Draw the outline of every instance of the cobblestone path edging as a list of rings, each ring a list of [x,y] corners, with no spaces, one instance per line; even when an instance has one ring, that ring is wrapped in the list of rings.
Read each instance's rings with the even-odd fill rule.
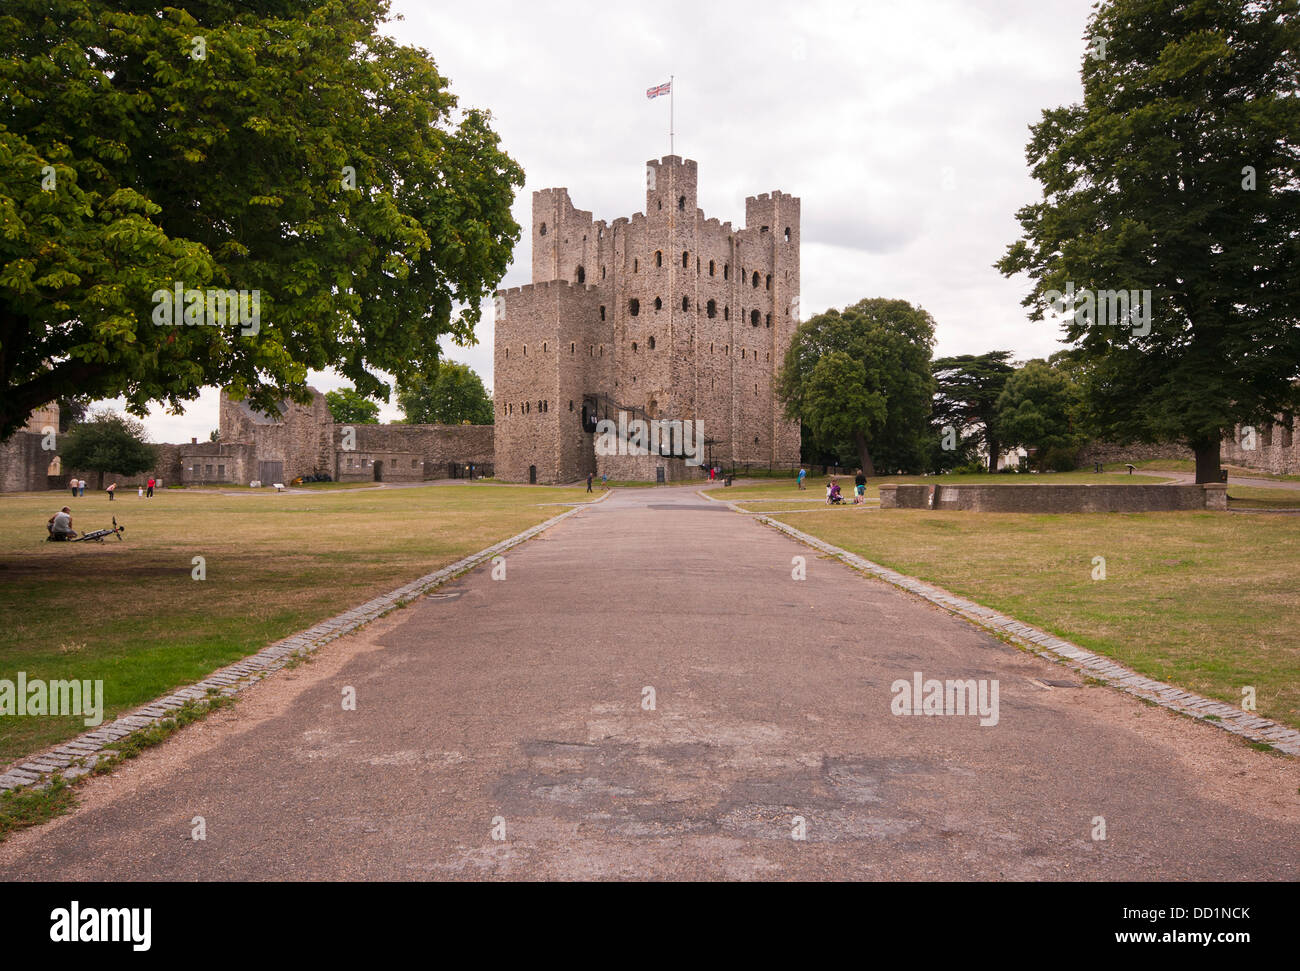
[[[969,600],[956,596],[941,588],[882,566],[764,515],[758,515],[755,521],[774,528],[805,544],[837,558],[846,564],[908,591],[979,626],[997,632],[1034,653],[1135,696],[1256,742],[1267,744],[1288,755],[1300,756],[1300,732],[1219,701],[1212,700],[1141,675],[1110,659],[1093,653],[1056,636]],[[715,499],[701,491],[700,495],[739,511],[731,500]]]
[[[56,773],[70,779],[90,771],[106,749],[131,734],[159,723],[187,702],[207,699],[210,690],[228,698],[288,664],[292,659],[315,652],[320,647],[359,628],[432,589],[531,538],[613,493],[612,489],[593,502],[583,503],[505,540],[277,642],[237,662],[213,672],[204,679],[165,696],[38,755],[26,757],[11,765],[0,777],[0,791],[41,784]]]

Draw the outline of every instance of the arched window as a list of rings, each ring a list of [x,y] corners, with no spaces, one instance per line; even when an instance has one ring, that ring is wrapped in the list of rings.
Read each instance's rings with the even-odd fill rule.
[[[662,310],[662,299],[658,297],[655,298],[654,307],[655,311],[658,312]]]
[[[547,226],[545,222],[540,225],[539,235],[543,236],[547,235]]]
[[[571,342],[571,355],[576,354],[576,342]]]
[[[629,314],[636,317],[639,313],[639,300],[635,298],[630,298],[628,306]]]
[[[683,295],[682,302],[682,309],[684,312],[689,310],[689,298]]]
[[[711,299],[706,303],[706,314],[709,319],[716,317],[716,301]]]
[[[508,359],[509,357],[509,349],[507,346],[505,349],[505,358]]]
[[[639,260],[634,257],[634,273],[639,272]]]
[[[638,349],[638,345],[636,341],[631,342],[631,349],[633,353],[636,353]]]
[[[585,268],[581,265],[576,268],[576,279],[578,284],[585,284]]]
[[[548,350],[548,342],[544,342],[543,346],[543,350],[545,354]]]
[[[724,305],[724,320],[729,320],[729,306]]]
[[[784,231],[784,241],[789,242],[791,238],[791,231],[789,227],[786,227]]]
[[[679,197],[678,204],[679,211],[685,211],[686,199],[684,195]]]
[[[771,314],[769,313],[765,315],[765,325],[767,328],[771,328]]]
[[[682,256],[682,268],[689,268],[689,255],[687,251],[683,251]]]
[[[750,320],[752,326],[757,327],[760,321],[760,313],[757,309],[751,311]]]
[[[769,290],[771,289],[772,276],[769,273],[766,277],[766,289]]]
[[[655,261],[656,267],[662,267],[662,251],[656,251],[655,256]]]
[[[759,273],[755,270],[752,275],[752,287],[756,289],[759,284]]]
[[[724,263],[724,280],[729,279],[729,263]]]
[[[655,337],[653,335],[648,338],[648,348],[653,351],[655,349],[656,345]]]
[[[605,279],[606,275],[606,267],[602,265],[601,270],[601,280]]]
[[[523,352],[523,356],[527,356],[527,351],[528,349],[526,344],[522,345]]]
[[[708,272],[711,277],[715,275],[715,261],[711,260],[709,264],[709,268]]]

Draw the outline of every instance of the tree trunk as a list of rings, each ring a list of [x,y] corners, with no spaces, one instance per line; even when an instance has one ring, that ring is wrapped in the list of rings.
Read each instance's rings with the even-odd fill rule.
[[[998,460],[1000,456],[1001,448],[1000,442],[996,438],[988,437],[986,440],[988,448],[988,471],[995,474],[998,470]]]
[[[1220,482],[1221,435],[1215,435],[1212,440],[1194,443],[1196,478],[1197,484]]]
[[[860,432],[854,432],[854,439],[860,459],[860,466],[864,474],[868,477],[875,477],[875,473],[873,464],[865,436]]]

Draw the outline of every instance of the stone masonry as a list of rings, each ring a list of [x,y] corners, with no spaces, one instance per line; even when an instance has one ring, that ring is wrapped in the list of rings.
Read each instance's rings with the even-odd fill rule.
[[[596,418],[616,420],[618,410],[640,419],[702,421],[707,445],[703,458],[716,462],[797,463],[800,457],[799,423],[784,419],[774,380],[799,321],[800,265],[800,199],[778,191],[747,198],[745,228],[707,218],[697,206],[697,162],[670,156],[647,163],[646,212],[606,222],[574,207],[564,187],[533,193],[533,284],[498,292],[495,344],[496,476],[511,481],[564,482],[603,470],[615,478],[654,478],[654,465],[669,466],[668,478],[681,477],[685,464],[648,456],[640,463],[596,456],[593,431]]]

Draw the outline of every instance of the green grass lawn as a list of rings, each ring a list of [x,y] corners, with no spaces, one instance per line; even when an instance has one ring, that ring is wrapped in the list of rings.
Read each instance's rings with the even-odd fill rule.
[[[104,681],[105,721],[299,630],[446,565],[564,511],[554,503],[587,499],[582,489],[464,484],[388,490],[325,490],[313,495],[265,493],[222,495],[206,490],[160,490],[153,499],[139,499],[133,491],[110,503],[102,493],[75,500],[61,492],[4,496],[0,501],[0,614],[7,619],[0,632],[0,678],[72,678]],[[0,763],[30,753],[86,730],[80,717],[0,717]],[[68,503],[78,532],[109,526],[113,514],[126,526],[125,540],[75,544],[43,542],[47,517]],[[192,579],[196,555],[205,558],[206,580]]]
[[[1279,489],[1260,487],[1229,485],[1228,492],[1231,508],[1300,509],[1300,489]]]
[[[881,564],[938,585],[1117,660],[1142,673],[1229,703],[1240,704],[1242,686],[1254,686],[1260,715],[1300,728],[1300,638],[1295,631],[1300,608],[1300,515],[1178,513],[1040,515],[892,510],[853,515],[838,507],[789,517],[789,524]],[[1092,580],[1093,557],[1105,557],[1106,580]]]

